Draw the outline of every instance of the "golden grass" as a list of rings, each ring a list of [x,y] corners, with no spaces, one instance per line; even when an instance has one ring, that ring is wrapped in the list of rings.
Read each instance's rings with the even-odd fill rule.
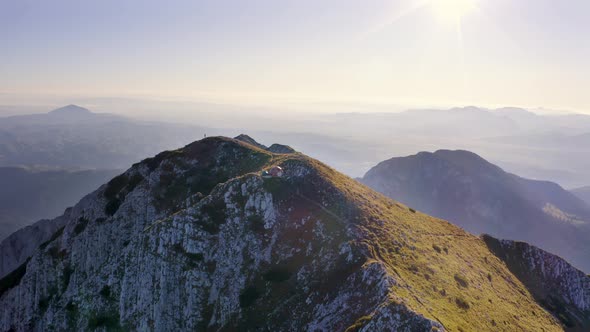
[[[310,158],[298,156],[317,170],[346,196],[348,200],[360,209],[360,220],[353,221],[369,236],[362,242],[370,247],[372,258],[384,262],[398,284],[392,291],[392,301],[403,302],[411,309],[443,324],[448,331],[564,331],[559,323],[535,301],[526,288],[490,250],[481,239],[448,222],[417,212],[374,191],[354,180]]]

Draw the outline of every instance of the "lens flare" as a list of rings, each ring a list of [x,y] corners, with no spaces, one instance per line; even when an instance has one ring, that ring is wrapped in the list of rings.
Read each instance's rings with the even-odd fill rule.
[[[455,22],[460,21],[463,17],[476,8],[476,0],[433,0],[429,3],[436,17],[446,22]]]

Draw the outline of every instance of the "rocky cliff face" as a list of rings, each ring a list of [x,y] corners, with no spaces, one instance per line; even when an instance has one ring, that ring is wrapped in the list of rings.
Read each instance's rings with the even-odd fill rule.
[[[167,331],[209,330],[338,331],[448,331],[491,330],[522,331],[561,331],[563,326],[528,293],[526,288],[487,247],[485,242],[445,222],[420,214],[384,197],[314,160],[297,153],[276,154],[237,140],[222,138],[208,138],[176,151],[169,151],[135,165],[81,201],[65,217],[65,226],[37,249],[31,258],[0,281],[0,331],[127,330]],[[285,171],[284,177],[264,179],[259,176],[261,170],[279,164]]]
[[[590,277],[581,271],[576,269],[561,258],[526,243],[506,240],[498,240],[484,234],[483,238],[490,248],[528,288],[536,299],[546,308],[562,321],[565,326],[576,331],[588,331],[590,327]]]

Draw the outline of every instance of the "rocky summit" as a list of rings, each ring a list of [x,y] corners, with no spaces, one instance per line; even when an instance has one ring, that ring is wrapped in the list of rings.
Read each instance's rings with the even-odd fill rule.
[[[0,280],[0,331],[127,331],[540,331],[587,330],[590,310],[590,278],[561,259],[526,244],[474,236],[451,224],[415,211],[380,194],[313,159],[288,149],[266,150],[252,142],[212,136],[175,151],[168,151],[139,163],[84,198],[65,215],[66,222],[22,264]],[[283,176],[261,176],[262,172],[280,165]],[[543,287],[552,287],[551,297],[539,291]]]

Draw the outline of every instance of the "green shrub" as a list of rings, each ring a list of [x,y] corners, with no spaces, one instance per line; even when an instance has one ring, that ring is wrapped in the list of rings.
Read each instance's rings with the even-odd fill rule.
[[[88,322],[88,329],[94,330],[100,328],[104,328],[108,331],[118,331],[122,330],[120,323],[120,318],[118,312],[112,312],[94,313],[89,317]]]
[[[113,216],[117,211],[122,203],[120,199],[116,198],[112,198],[114,199],[109,200],[106,205],[105,208],[105,213],[110,216]]]
[[[130,192],[134,190],[140,182],[144,180],[144,179],[142,175],[138,173],[136,173],[130,178],[128,183],[127,186],[127,191]]]
[[[372,318],[372,316],[363,316],[358,319],[350,326],[344,331],[347,332],[356,332],[358,331],[369,322]]]
[[[203,219],[201,225],[204,230],[212,234],[216,234],[219,232],[221,224],[225,223],[226,219],[226,209],[224,201],[215,201],[210,203],[202,206],[202,211],[208,218]]]
[[[110,216],[114,215],[119,208],[123,201],[127,193],[133,191],[138,184],[145,178],[138,173],[129,178],[126,174],[122,174],[116,177],[109,181],[106,188],[105,187],[104,196],[108,201],[105,207],[105,213]]]
[[[438,245],[434,244],[432,246],[434,250],[438,253],[441,253],[442,251],[442,250]]]
[[[192,261],[196,261],[198,262],[203,260],[205,256],[201,253],[190,253],[186,251],[182,245],[183,244],[177,243],[172,246],[172,249],[177,253],[183,255]]]
[[[78,235],[83,232],[86,227],[88,223],[88,221],[86,218],[82,217],[80,217],[77,224],[76,224],[74,228],[74,232],[77,236]]]
[[[62,285],[64,290],[67,289],[67,285],[68,286],[72,275],[74,271],[68,263],[64,268],[63,272],[63,276]]]
[[[469,283],[467,279],[463,276],[459,274],[455,274],[454,277],[455,280],[460,287],[467,288],[469,285]]]
[[[463,298],[461,297],[457,297],[455,300],[456,305],[460,308],[466,310],[468,310],[470,307],[469,303]]]
[[[46,297],[42,297],[39,301],[38,306],[39,310],[43,313],[45,313],[49,306],[50,302],[52,298],[48,296]]]
[[[239,297],[240,307],[245,308],[250,306],[251,305],[259,298],[260,294],[256,288],[254,287],[248,287],[241,293]]]
[[[285,281],[289,279],[291,275],[291,273],[287,268],[281,267],[275,267],[266,272],[263,276],[264,280],[272,282],[280,282]]]
[[[57,230],[52,236],[51,238],[40,245],[40,249],[43,250],[52,242],[62,235],[64,230],[65,226],[63,226]]]
[[[196,261],[202,261],[204,259],[204,255],[201,253],[193,253],[185,252],[185,256],[191,260]]]
[[[282,183],[281,178],[267,178],[269,179],[264,179],[263,188],[268,192],[272,193],[276,193],[281,189],[282,185]]]
[[[214,222],[218,224],[224,224],[226,217],[226,207],[224,202],[220,200],[217,200],[203,206],[201,211],[205,214],[208,215],[210,219]]]
[[[102,287],[102,288],[99,292],[100,295],[105,299],[109,299],[111,294],[111,290],[109,285],[106,285]]]
[[[67,256],[67,252],[65,249],[61,250],[60,249],[58,245],[56,245],[58,244],[54,245],[48,250],[48,254],[54,259],[60,260],[66,257]]]
[[[72,327],[74,327],[78,318],[79,314],[79,310],[77,305],[73,301],[69,301],[66,305],[65,307],[67,320],[68,321],[68,325],[70,328],[70,330],[76,330]]]
[[[264,227],[265,224],[263,216],[262,216],[258,214],[253,214],[247,218],[247,220],[251,230],[257,233],[259,233],[264,232],[265,228]]]
[[[76,312],[78,309],[77,305],[74,302],[70,301],[66,304],[65,308],[67,312]]]
[[[129,181],[128,177],[124,174],[121,174],[108,182],[104,192],[104,196],[109,200],[116,198],[117,194],[127,185]]]
[[[27,264],[30,262],[28,258],[25,262],[20,265],[16,269],[5,276],[0,281],[0,297],[7,291],[12,288],[17,287],[20,282],[27,272]]]

